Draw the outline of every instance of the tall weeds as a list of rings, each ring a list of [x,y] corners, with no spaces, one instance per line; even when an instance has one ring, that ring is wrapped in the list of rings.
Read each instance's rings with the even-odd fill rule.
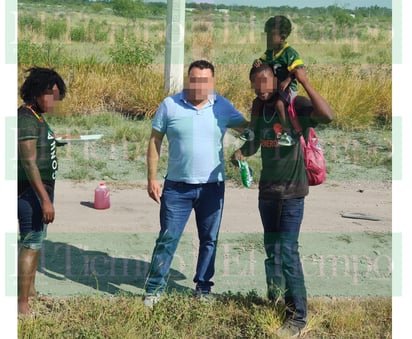
[[[160,18],[131,21],[108,13],[81,13],[75,10],[64,12],[64,6],[55,13],[33,5],[19,9],[19,85],[22,81],[22,70],[35,64],[55,67],[65,78],[69,85],[68,95],[61,110],[63,115],[100,113],[106,110],[118,111],[128,115],[151,117],[164,97],[164,56],[165,22]],[[391,128],[391,57],[390,22],[381,20],[378,25],[375,17],[351,19],[342,12],[324,13],[303,17],[289,12],[293,22],[293,31],[288,40],[300,53],[314,87],[326,98],[334,109],[337,117],[333,125],[343,129],[364,129],[377,126]],[[255,17],[251,11],[243,13],[235,12],[228,14],[198,12],[187,15],[185,37],[185,62],[187,66],[193,59],[206,58],[216,65],[216,85],[218,92],[232,101],[238,109],[248,116],[254,94],[249,87],[248,72],[252,61],[263,53],[265,46],[262,38],[263,24],[267,17],[262,15]],[[33,13],[38,13],[42,20],[32,20]],[[301,88],[299,94],[306,95]]]

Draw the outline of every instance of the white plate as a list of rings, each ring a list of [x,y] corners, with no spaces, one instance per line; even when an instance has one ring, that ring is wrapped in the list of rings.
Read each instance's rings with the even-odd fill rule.
[[[60,143],[78,142],[87,141],[95,141],[99,139],[104,135],[102,134],[96,134],[92,135],[80,135],[80,138],[67,138],[57,137],[54,139]]]

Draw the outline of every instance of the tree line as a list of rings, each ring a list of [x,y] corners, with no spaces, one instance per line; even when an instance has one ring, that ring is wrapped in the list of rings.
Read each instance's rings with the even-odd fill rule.
[[[190,2],[186,4],[186,8],[195,10],[201,12],[211,12],[221,9],[225,9],[245,15],[253,12],[254,15],[265,14],[269,12],[283,14],[292,12],[300,16],[314,16],[325,15],[344,18],[349,15],[363,18],[372,17],[384,17],[388,18],[392,16],[392,10],[388,8],[376,6],[364,7],[358,7],[354,9],[348,9],[333,5],[325,7],[318,7],[314,8],[308,7],[301,8],[288,6],[270,7],[261,7],[217,4],[209,3],[200,3]],[[132,19],[153,15],[160,16],[166,16],[167,6],[167,2],[144,2],[141,0],[25,0],[19,3],[41,3],[49,5],[63,5],[67,7],[74,6],[90,6],[92,10],[99,11],[108,8],[112,10],[115,15]]]

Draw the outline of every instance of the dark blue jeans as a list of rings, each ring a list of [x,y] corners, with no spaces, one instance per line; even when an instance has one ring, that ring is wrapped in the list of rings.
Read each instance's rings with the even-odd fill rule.
[[[42,206],[39,198],[33,188],[29,188],[22,193],[22,194],[18,196],[18,210],[19,232],[19,243],[25,247],[36,250],[41,250],[43,242],[47,235],[47,224],[43,224],[43,217]],[[53,194],[49,193],[51,201],[53,202]]]
[[[277,200],[259,200],[259,210],[264,230],[264,244],[267,257],[265,264],[266,276],[268,291],[268,297],[272,299],[284,297],[286,306],[286,317],[294,321],[298,326],[306,324],[307,308],[307,297],[302,266],[300,259],[298,247],[298,241],[301,223],[303,218],[304,206],[304,198],[293,198],[295,199]]]
[[[205,293],[209,292],[214,283],[210,280],[213,277],[218,236],[222,215],[225,187],[224,182],[199,184],[188,184],[166,180],[164,186],[161,198],[160,215],[160,223],[161,229],[154,249],[145,287],[146,293],[160,293],[166,288],[166,280],[170,270],[171,263],[180,239],[192,210],[194,210],[199,240],[199,251],[195,277],[196,289],[200,289]]]

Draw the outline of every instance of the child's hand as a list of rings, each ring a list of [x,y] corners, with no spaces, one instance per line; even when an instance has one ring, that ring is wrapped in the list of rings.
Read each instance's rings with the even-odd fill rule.
[[[255,59],[253,63],[253,67],[258,68],[256,67],[260,67],[262,65],[262,61],[259,59]]]
[[[283,92],[284,91],[286,90],[289,85],[291,81],[291,78],[289,77],[287,78],[283,81],[281,82],[279,86],[279,90]]]

